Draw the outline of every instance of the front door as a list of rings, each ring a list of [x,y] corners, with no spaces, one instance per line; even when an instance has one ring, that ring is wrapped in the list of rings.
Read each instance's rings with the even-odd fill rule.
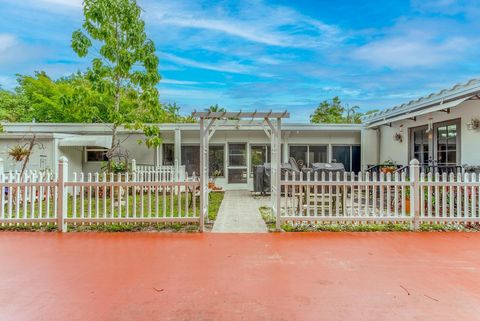
[[[419,161],[421,165],[428,165],[429,163],[430,155],[429,140],[427,131],[428,127],[426,126],[422,126],[411,129],[411,150],[410,152],[411,156]]]
[[[228,184],[247,184],[247,143],[228,143]]]
[[[460,121],[450,121],[446,122],[435,124],[434,129],[435,129],[434,156],[436,163],[439,167],[449,167],[457,165],[460,163],[459,143],[459,139]]]

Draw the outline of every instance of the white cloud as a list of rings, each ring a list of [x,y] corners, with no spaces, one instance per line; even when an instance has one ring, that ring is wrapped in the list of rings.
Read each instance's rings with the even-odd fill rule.
[[[380,67],[402,68],[409,67],[429,67],[456,60],[458,54],[462,52],[462,48],[469,46],[469,41],[465,38],[453,38],[438,42],[426,39],[416,39],[408,37],[397,37],[393,38],[388,38],[372,42],[361,47],[354,51],[354,57]]]
[[[417,19],[400,19],[396,24],[389,28],[380,31],[373,35],[371,40],[359,47],[353,48],[351,56],[355,59],[365,62],[372,66],[379,67],[385,67],[395,69],[423,67],[429,68],[441,65],[449,62],[458,62],[465,58],[478,41],[465,32],[462,27],[446,19]]]
[[[197,61],[190,59],[185,58],[174,55],[173,54],[161,53],[160,57],[166,60],[176,63],[178,65],[182,65],[202,69],[224,72],[242,74],[248,74],[253,72],[252,67],[240,64],[236,62],[224,62],[213,64],[202,62]]]
[[[10,67],[14,64],[17,64],[26,61],[30,59],[35,55],[35,51],[30,48],[21,42],[19,40],[15,35],[3,33],[2,35],[0,32],[0,66],[5,67],[7,66]]]
[[[213,31],[226,36],[231,36],[251,42],[274,46],[300,48],[311,48],[323,46],[338,42],[341,38],[341,31],[336,26],[328,25],[320,21],[304,15],[290,8],[279,6],[266,5],[263,1],[241,1],[238,9],[232,12],[221,5],[208,8],[197,6],[190,2],[186,5],[183,1],[173,2],[165,2],[161,4],[151,4],[146,6],[149,12],[148,16],[151,21],[158,24],[186,28]],[[308,36],[300,31],[308,31]]]
[[[15,46],[16,42],[17,42],[15,36],[10,34],[0,34],[0,54],[6,53],[10,49],[14,46]]]

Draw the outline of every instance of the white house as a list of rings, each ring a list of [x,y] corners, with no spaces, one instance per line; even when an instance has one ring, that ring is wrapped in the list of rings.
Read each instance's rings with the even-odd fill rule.
[[[416,158],[426,168],[451,171],[460,168],[462,164],[475,165],[480,165],[480,130],[479,126],[480,114],[480,79],[474,79],[464,84],[458,84],[450,88],[379,112],[364,119],[366,130],[374,130],[377,134],[372,136],[370,142],[378,147],[378,162],[382,163],[389,160],[401,165],[408,165],[409,159]]]
[[[306,124],[286,123],[282,124],[281,156],[284,163],[292,156],[300,163],[309,164],[316,162],[342,162],[348,172],[366,170],[370,166],[389,161],[406,166],[411,158],[418,158],[425,167],[453,169],[462,164],[480,165],[480,151],[477,147],[480,136],[478,125],[480,117],[480,80],[472,80],[467,83],[379,112],[366,118],[363,124]],[[105,154],[111,143],[109,124],[92,124],[6,123],[0,138],[0,157],[4,159],[6,171],[18,169],[20,165],[8,156],[9,149],[35,135],[38,142],[34,149],[29,166],[30,169],[55,169],[59,157],[66,156],[69,160],[69,172],[98,172],[106,158]],[[216,184],[227,189],[250,189],[252,185],[253,165],[269,162],[270,141],[262,126],[253,121],[225,120],[210,139],[209,154],[210,175],[216,175]],[[121,128],[119,135],[122,149],[139,164],[154,165],[185,165],[188,174],[199,173],[199,124],[159,124],[164,143],[157,149],[149,149],[143,144],[137,143],[145,136],[138,131]]]
[[[9,149],[35,135],[38,142],[31,157],[29,169],[54,169],[59,156],[66,156],[69,160],[69,172],[98,172],[106,158],[105,154],[111,143],[109,126],[104,124],[58,124],[36,123],[17,123],[4,125],[4,132],[0,136],[0,155],[5,161],[5,171],[18,169],[20,165],[8,156]],[[224,121],[224,125],[218,128],[210,141],[209,151],[210,174],[216,176],[217,185],[227,188],[248,188],[252,185],[253,165],[269,162],[270,140],[261,126],[247,121]],[[282,159],[287,163],[289,156],[295,157],[300,163],[327,162],[335,161],[344,163],[347,170],[360,171],[363,162],[361,152],[363,125],[325,124],[318,125],[306,124],[283,124],[282,129]],[[158,149],[149,149],[138,141],[144,137],[141,132],[122,128],[119,135],[122,149],[128,153],[130,159],[135,159],[138,165],[185,165],[188,174],[199,173],[199,124],[159,124],[164,142]]]

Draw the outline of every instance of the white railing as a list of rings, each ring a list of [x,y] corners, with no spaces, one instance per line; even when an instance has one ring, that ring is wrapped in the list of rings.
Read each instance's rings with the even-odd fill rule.
[[[115,223],[200,222],[204,219],[199,211],[198,200],[199,180],[162,180],[157,174],[146,177],[142,174],[132,173],[109,174],[103,173],[74,173],[72,178],[68,180],[68,162],[66,158],[60,159],[57,175],[38,172],[28,172],[21,178],[19,173],[14,174],[0,175],[0,225],[11,224],[56,223],[61,231],[66,231],[68,224]]]
[[[133,172],[137,173],[137,180],[142,181],[184,181],[187,177],[185,165],[176,166],[174,165],[158,165],[160,166],[152,165],[135,165],[131,167]],[[135,164],[134,160],[131,164]]]
[[[410,167],[410,178],[404,173],[386,174],[350,173],[331,175],[306,173],[305,175],[290,174],[285,176],[281,182],[284,195],[280,212],[277,216],[277,229],[283,222],[307,222],[316,223],[328,221],[333,222],[410,222],[414,224],[414,228],[418,228],[421,222],[434,222],[438,223],[455,222],[471,223],[480,221],[480,177],[475,174],[444,175],[420,174],[420,168],[417,160],[412,160]]]

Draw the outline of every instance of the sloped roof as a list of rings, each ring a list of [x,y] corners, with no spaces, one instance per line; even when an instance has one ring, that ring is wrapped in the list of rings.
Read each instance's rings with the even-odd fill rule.
[[[389,108],[367,116],[363,118],[363,122],[368,125],[404,115],[407,119],[410,113],[437,105],[443,104],[460,98],[472,96],[480,94],[480,78],[472,79],[465,83],[459,83],[448,89],[444,89],[436,93],[433,93],[415,100],[412,100],[406,103]]]

